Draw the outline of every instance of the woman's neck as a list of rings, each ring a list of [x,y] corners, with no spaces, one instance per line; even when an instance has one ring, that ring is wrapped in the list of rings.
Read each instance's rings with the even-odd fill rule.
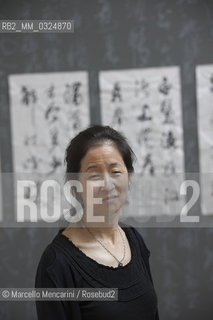
[[[119,232],[118,227],[119,229],[118,219],[114,219],[113,222],[106,224],[100,224],[88,223],[85,218],[84,216],[74,227],[78,227],[77,228],[81,233],[83,229],[85,231],[89,234],[91,232],[93,236],[99,240],[104,242],[105,243],[115,244],[119,235]]]

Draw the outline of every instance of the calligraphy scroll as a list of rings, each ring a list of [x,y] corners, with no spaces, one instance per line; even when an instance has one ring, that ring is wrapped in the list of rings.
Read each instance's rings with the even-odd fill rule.
[[[196,71],[197,94],[198,124],[199,150],[200,172],[201,194],[201,202],[202,212],[204,215],[209,214],[213,214],[213,65],[205,65],[201,66],[197,66]]]
[[[14,172],[31,174],[38,185],[45,177],[50,179],[58,173],[64,179],[64,162],[65,150],[70,140],[80,131],[88,127],[89,123],[88,77],[86,72],[63,72],[59,73],[45,73],[31,74],[9,75],[9,88],[11,120],[12,139]]]
[[[178,67],[166,67],[162,68],[136,69],[109,71],[102,71],[99,76],[102,120],[103,124],[111,126],[125,135],[137,157],[137,161],[135,165],[135,187],[129,200],[140,205],[142,215],[158,215],[162,214],[173,215],[179,214],[183,204],[179,191],[180,184],[183,180],[184,168],[183,139],[180,73]],[[147,197],[142,195],[144,191],[144,186],[148,191]]]

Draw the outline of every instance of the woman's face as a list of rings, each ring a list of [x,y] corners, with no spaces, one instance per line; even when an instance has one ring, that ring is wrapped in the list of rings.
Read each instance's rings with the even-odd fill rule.
[[[105,221],[111,219],[113,215],[118,214],[120,209],[125,202],[127,197],[129,182],[129,177],[127,169],[121,155],[115,146],[110,142],[106,142],[99,146],[91,147],[81,161],[81,166],[79,175],[79,179],[83,187],[83,191],[82,196],[86,214],[89,207],[93,209],[93,216],[104,216]],[[91,198],[100,198],[101,204],[94,204],[94,199]],[[99,185],[101,183],[105,184],[103,186]],[[100,222],[96,217],[96,222]]]

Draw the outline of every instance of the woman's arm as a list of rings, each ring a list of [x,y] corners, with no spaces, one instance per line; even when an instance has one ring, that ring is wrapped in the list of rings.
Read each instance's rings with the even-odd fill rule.
[[[35,288],[64,288],[65,284],[60,280],[63,278],[62,275],[63,270],[60,270],[60,265],[58,261],[56,261],[56,256],[53,248],[47,248],[42,256],[38,266],[35,282]],[[36,301],[36,308],[37,312],[38,320],[81,320],[81,314],[79,304],[77,301],[65,301],[58,300],[54,301]],[[74,288],[74,282],[73,286],[69,284],[70,287]]]

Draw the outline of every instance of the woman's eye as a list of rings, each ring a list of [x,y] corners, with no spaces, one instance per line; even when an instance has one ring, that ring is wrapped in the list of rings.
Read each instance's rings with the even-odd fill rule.
[[[96,179],[100,177],[98,174],[93,175],[89,176],[89,179]]]
[[[99,179],[103,179],[103,175],[98,174],[95,174],[91,175],[87,178],[92,180]],[[112,171],[112,173],[113,175],[122,173],[119,171]]]

